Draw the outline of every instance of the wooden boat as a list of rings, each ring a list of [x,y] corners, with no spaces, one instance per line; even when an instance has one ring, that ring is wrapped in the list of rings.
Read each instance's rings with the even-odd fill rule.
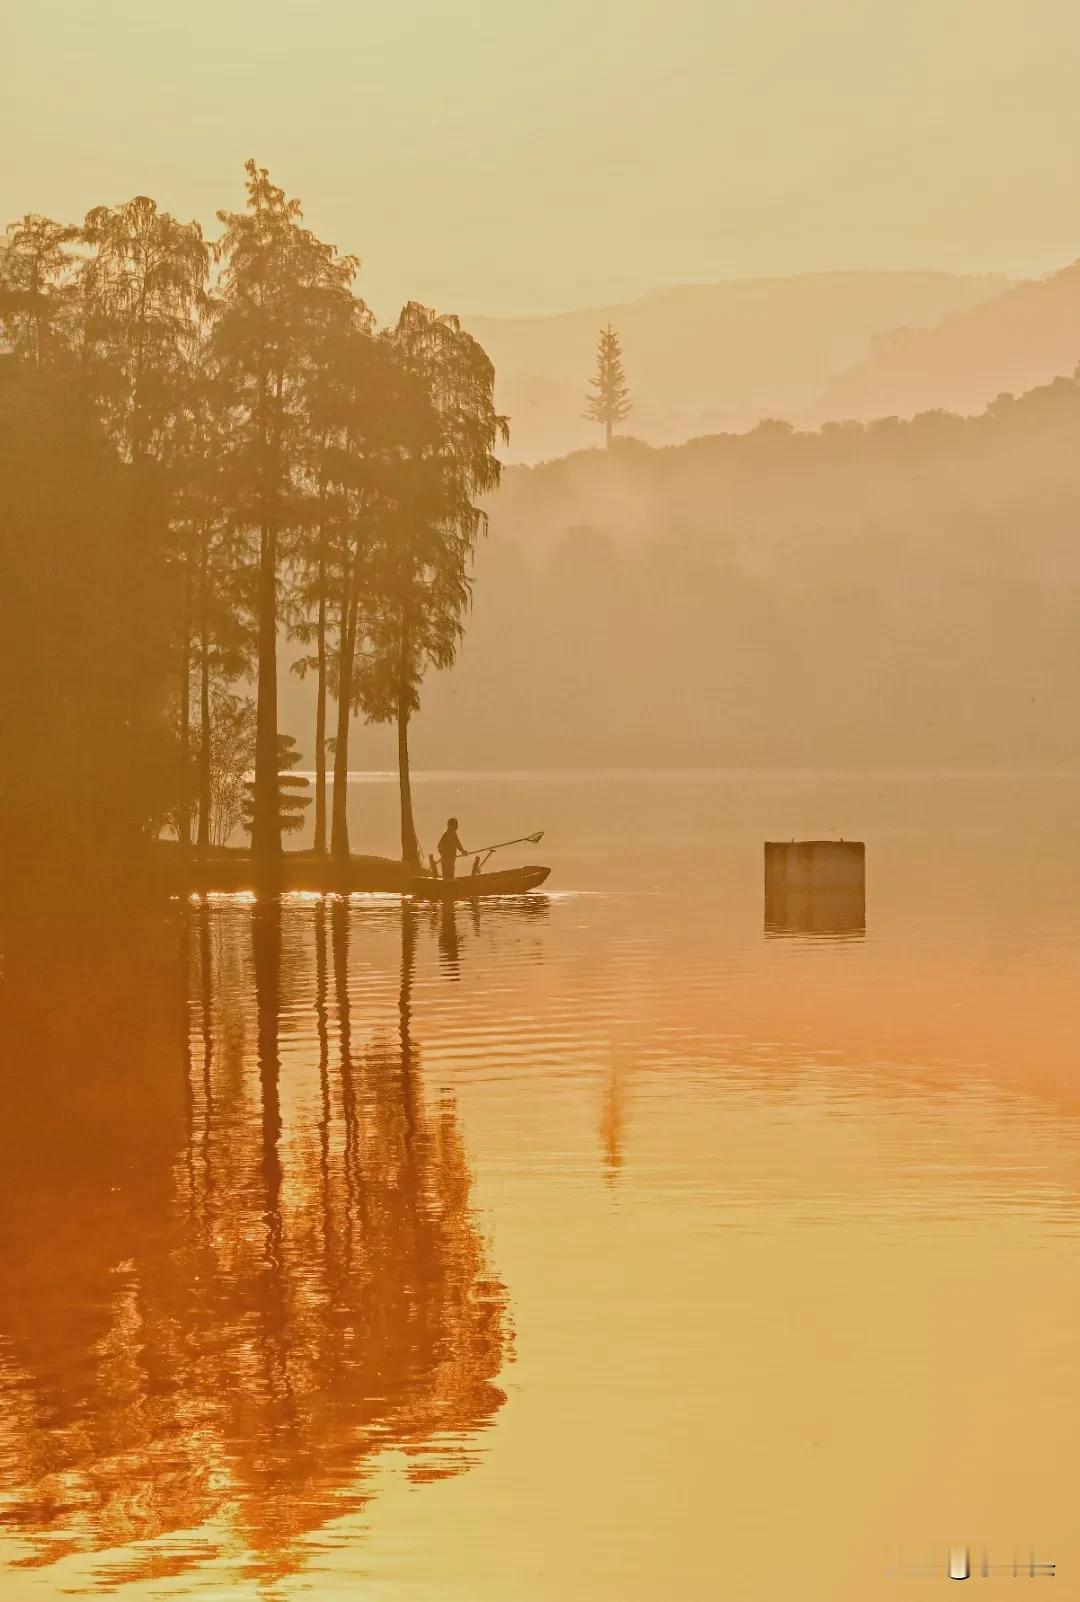
[[[486,896],[521,895],[537,888],[548,878],[550,870],[547,866],[529,865],[500,871],[472,873],[448,880],[433,877],[413,877],[408,882],[408,894],[415,898],[435,901],[456,900],[471,900]]]

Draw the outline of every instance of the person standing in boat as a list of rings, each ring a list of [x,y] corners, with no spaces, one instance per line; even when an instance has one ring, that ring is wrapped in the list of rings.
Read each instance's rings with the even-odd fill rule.
[[[438,843],[438,850],[441,862],[442,879],[447,880],[455,879],[457,857],[467,855],[458,836],[458,820],[452,816],[448,821],[446,829]]]

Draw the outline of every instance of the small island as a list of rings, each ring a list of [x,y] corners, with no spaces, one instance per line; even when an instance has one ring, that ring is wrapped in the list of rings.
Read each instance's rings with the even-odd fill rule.
[[[141,882],[175,892],[206,889],[399,889],[425,869],[413,815],[408,736],[426,671],[453,665],[472,596],[472,553],[487,524],[481,500],[498,485],[507,421],[495,411],[493,363],[456,318],[408,300],[394,324],[382,328],[353,287],[359,262],[305,228],[301,206],[249,160],[244,207],[217,213],[222,231],[213,241],[145,196],[91,210],[79,226],[29,213],[9,227],[0,277],[0,460],[10,517],[2,627],[20,679],[5,730],[24,762],[18,795],[4,797],[8,840],[20,843],[10,876],[34,890],[50,879],[72,890]],[[395,728],[400,789],[400,860],[353,854],[347,806],[351,730],[356,717]],[[312,779],[292,773],[302,754],[279,727],[279,671],[286,652],[290,671],[315,678],[315,714],[306,748]],[[281,836],[304,828],[310,806],[310,848],[286,853]],[[234,847],[241,826],[250,834],[250,851]]]

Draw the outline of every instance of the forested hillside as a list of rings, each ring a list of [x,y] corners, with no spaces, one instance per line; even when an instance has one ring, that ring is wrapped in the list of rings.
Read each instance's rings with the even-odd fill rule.
[[[634,406],[626,430],[654,444],[676,443],[701,434],[752,428],[763,416],[798,420],[818,403],[829,382],[870,356],[875,340],[897,329],[930,329],[951,315],[995,298],[1007,285],[1003,278],[933,272],[849,272],[676,286],[655,290],[632,303],[575,310],[558,316],[511,318],[475,316],[462,319],[495,362],[497,405],[512,418],[510,461],[535,462],[589,446],[600,436],[583,417],[586,381],[598,330],[610,322],[620,331]]]
[[[1066,764],[1080,757],[1080,385],[1064,379],[967,419],[942,414],[799,433],[778,424],[656,451],[631,442],[508,473],[491,505],[491,536],[477,551],[474,615],[454,674],[433,676],[416,732],[417,760],[426,767],[568,764]],[[389,765],[387,749],[367,730],[357,740],[358,765]]]

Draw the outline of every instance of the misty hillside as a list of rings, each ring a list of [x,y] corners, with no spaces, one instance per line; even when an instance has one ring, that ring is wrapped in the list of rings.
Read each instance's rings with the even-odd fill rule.
[[[814,405],[829,381],[868,357],[875,337],[899,327],[925,328],[999,295],[1007,281],[995,276],[966,276],[928,272],[842,272],[659,289],[630,304],[598,307],[557,316],[506,319],[477,316],[462,319],[492,357],[497,372],[496,401],[512,417],[510,460],[534,462],[593,445],[599,430],[581,417],[599,329],[610,321],[620,333],[635,408],[624,430],[653,444],[673,443],[707,433],[744,430],[766,416],[798,418]]]
[[[781,423],[657,450],[630,441],[535,467],[510,468],[491,508],[491,534],[477,556],[475,602],[457,668],[428,678],[413,735],[418,767],[832,765],[1076,765],[1080,755],[1080,384],[1063,379],[969,419],[938,414],[800,433]],[[392,744],[381,730],[360,730],[355,766],[390,766]],[[310,718],[294,682],[288,689],[290,728],[310,750]]]
[[[889,415],[909,417],[924,409],[939,408],[966,414],[980,410],[1002,392],[1018,394],[1060,375],[1072,374],[1080,360],[1080,262],[1047,277],[1010,286],[992,299],[954,312],[934,328],[905,328],[877,336],[872,352],[848,372],[836,377],[803,419],[812,422],[841,417],[865,419]]]

